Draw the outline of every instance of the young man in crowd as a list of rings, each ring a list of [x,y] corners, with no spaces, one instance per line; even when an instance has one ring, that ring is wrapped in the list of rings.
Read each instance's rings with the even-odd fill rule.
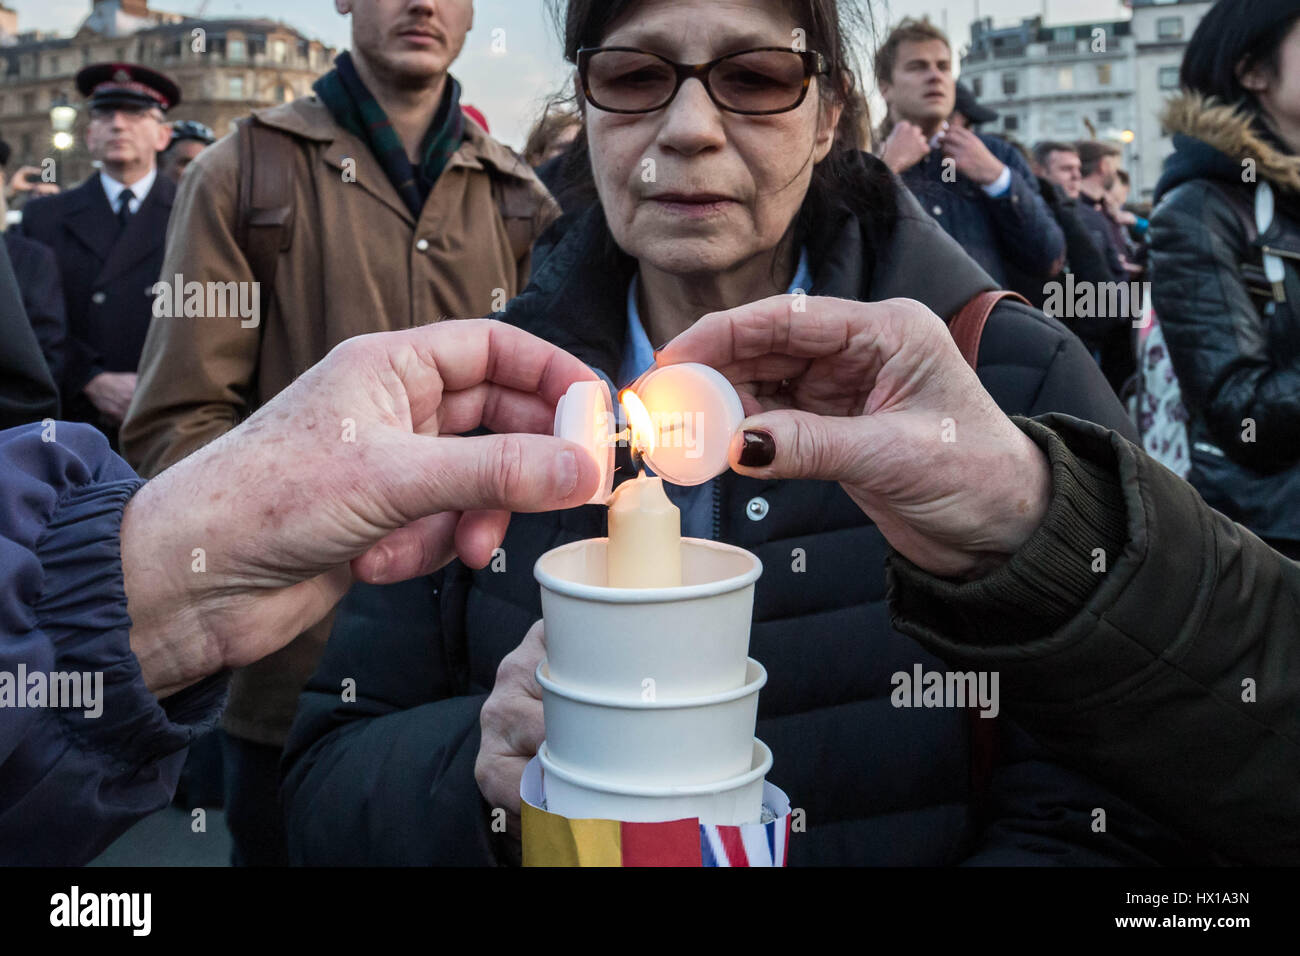
[[[162,276],[189,283],[239,283],[242,303],[257,309],[255,316],[160,319],[151,332],[141,367],[141,387],[123,432],[125,457],[145,476],[155,475],[222,434],[270,399],[340,342],[358,334],[417,326],[445,318],[483,317],[499,310],[527,283],[532,239],[556,216],[553,201],[525,164],[461,113],[459,83],[447,72],[463,47],[473,19],[472,0],[334,0],[338,13],[351,16],[351,47],[314,86],[316,95],[254,113],[250,128],[205,150],[186,171]],[[313,672],[331,624],[327,619],[278,652],[235,674],[225,719],[227,810],[236,863],[281,864],[287,861],[278,802],[280,753],[304,682]],[[258,180],[244,182],[250,172],[270,187],[274,209],[257,204]],[[240,162],[245,135],[257,146],[251,171]],[[347,409],[340,409],[340,433],[321,440],[347,440]]]
[[[875,56],[876,81],[888,107],[881,159],[897,173],[923,206],[1001,286],[1007,285],[1007,263],[1014,262],[1020,272],[1042,282],[1060,270],[1066,252],[1062,232],[1038,192],[1028,166],[1008,143],[949,122],[957,105],[951,46],[945,34],[927,21],[908,18],[893,29]]]

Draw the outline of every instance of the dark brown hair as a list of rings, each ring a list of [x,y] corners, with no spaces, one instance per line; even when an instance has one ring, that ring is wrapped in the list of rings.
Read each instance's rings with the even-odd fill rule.
[[[869,29],[872,23],[870,2],[859,3],[852,0],[786,0],[797,24],[805,24],[806,49],[821,53],[827,62],[827,73],[819,78],[818,88],[823,99],[838,103],[842,111],[830,153],[814,169],[811,183],[795,232],[807,234],[813,222],[835,204],[847,206],[861,221],[891,232],[897,210],[891,177],[882,165],[860,153],[863,130],[869,128],[866,98],[860,94],[849,35]],[[575,64],[579,48],[598,46],[613,24],[641,0],[547,0],[549,11],[559,30],[566,60]],[[563,155],[554,192],[567,212],[597,202],[584,128]],[[585,111],[586,103],[578,99],[578,110]]]
[[[1034,146],[1032,151],[1035,161],[1046,171],[1052,153],[1059,152],[1073,153],[1078,156],[1078,150],[1074,144],[1055,141],[1041,141]]]
[[[528,136],[523,151],[524,160],[533,168],[539,165],[546,159],[556,137],[570,127],[576,125],[581,126],[581,120],[576,113],[553,98],[547,104]]]
[[[1075,150],[1081,159],[1082,176],[1086,178],[1096,172],[1102,160],[1108,156],[1122,157],[1123,152],[1119,147],[1112,144],[1094,140],[1084,140],[1075,143]]]

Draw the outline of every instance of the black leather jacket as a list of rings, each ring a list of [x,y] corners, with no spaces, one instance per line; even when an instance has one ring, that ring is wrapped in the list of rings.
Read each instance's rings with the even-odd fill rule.
[[[1300,160],[1259,133],[1246,115],[1224,106],[1209,107],[1192,96],[1171,104],[1176,149],[1159,184],[1150,233],[1152,294],[1188,410],[1193,483],[1209,504],[1268,540],[1300,543],[1300,310]],[[1278,201],[1272,225],[1260,236],[1255,223],[1255,197],[1259,182],[1268,182]],[[1285,280],[1277,289],[1264,277],[1263,260],[1266,249],[1285,264]],[[1242,182],[1252,170],[1258,182]]]

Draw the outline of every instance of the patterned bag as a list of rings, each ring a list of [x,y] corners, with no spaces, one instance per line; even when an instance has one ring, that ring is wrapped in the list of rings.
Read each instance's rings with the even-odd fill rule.
[[[1181,391],[1165,341],[1163,332],[1152,307],[1148,305],[1142,326],[1138,332],[1137,353],[1138,365],[1134,415],[1141,436],[1144,449],[1147,453],[1181,478],[1186,479],[1190,472],[1190,463],[1187,426],[1188,416],[1182,400]]]

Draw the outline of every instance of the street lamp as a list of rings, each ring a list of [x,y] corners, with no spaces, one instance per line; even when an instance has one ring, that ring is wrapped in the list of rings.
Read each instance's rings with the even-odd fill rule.
[[[50,120],[54,131],[53,145],[56,150],[65,151],[71,147],[75,142],[72,132],[77,116],[77,111],[74,107],[66,105],[57,105],[50,110]]]

